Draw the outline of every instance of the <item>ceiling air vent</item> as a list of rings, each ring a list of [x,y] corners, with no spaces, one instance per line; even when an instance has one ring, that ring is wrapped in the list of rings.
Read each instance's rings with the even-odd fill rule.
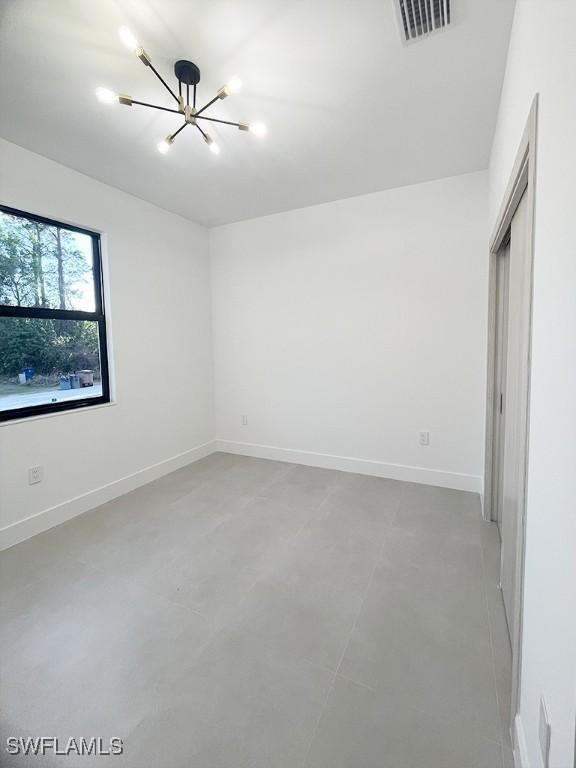
[[[394,0],[397,5],[402,28],[406,42],[413,41],[446,27],[450,24],[451,18],[450,0]]]

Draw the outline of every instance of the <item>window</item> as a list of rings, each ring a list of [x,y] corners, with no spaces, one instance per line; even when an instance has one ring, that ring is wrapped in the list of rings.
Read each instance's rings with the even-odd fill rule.
[[[0,205],[0,421],[88,406],[109,401],[109,383],[99,234]]]

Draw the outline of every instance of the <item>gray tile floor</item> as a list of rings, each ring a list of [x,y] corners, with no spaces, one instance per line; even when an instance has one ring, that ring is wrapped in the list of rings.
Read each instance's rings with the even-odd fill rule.
[[[508,768],[512,765],[507,732],[510,679],[510,655],[498,582],[498,535],[494,525],[482,522],[478,497],[473,494],[249,458],[215,454],[4,552],[0,558],[2,593],[0,635],[2,736],[38,736],[123,738],[125,755],[104,760],[107,765],[146,768]],[[66,766],[102,764],[103,758],[7,757],[2,743],[2,766]]]

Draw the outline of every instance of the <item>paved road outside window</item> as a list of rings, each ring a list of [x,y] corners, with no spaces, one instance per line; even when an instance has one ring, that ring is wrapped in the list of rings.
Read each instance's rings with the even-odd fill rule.
[[[62,390],[58,388],[32,391],[26,392],[25,384],[22,387],[24,393],[20,394],[0,395],[0,410],[7,410],[58,402],[67,400],[91,397],[98,397],[102,395],[102,385],[99,383],[91,387],[86,387],[78,389]]]

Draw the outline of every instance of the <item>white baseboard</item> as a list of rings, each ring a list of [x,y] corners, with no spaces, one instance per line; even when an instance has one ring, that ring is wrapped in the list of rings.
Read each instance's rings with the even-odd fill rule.
[[[0,551],[14,545],[154,480],[213,453],[217,451],[337,470],[474,492],[481,492],[481,477],[417,467],[283,448],[223,440],[211,441],[113,482],[93,490],[0,529]]]
[[[209,455],[216,450],[215,441],[210,441],[187,451],[93,490],[0,529],[0,550],[3,550],[51,528],[126,493]]]
[[[515,768],[530,768],[527,748],[524,730],[520,714],[517,714],[514,723],[514,760]]]
[[[300,464],[392,479],[480,493],[482,489],[482,478],[476,476],[418,467],[305,451],[217,439],[216,450],[223,452]]]

